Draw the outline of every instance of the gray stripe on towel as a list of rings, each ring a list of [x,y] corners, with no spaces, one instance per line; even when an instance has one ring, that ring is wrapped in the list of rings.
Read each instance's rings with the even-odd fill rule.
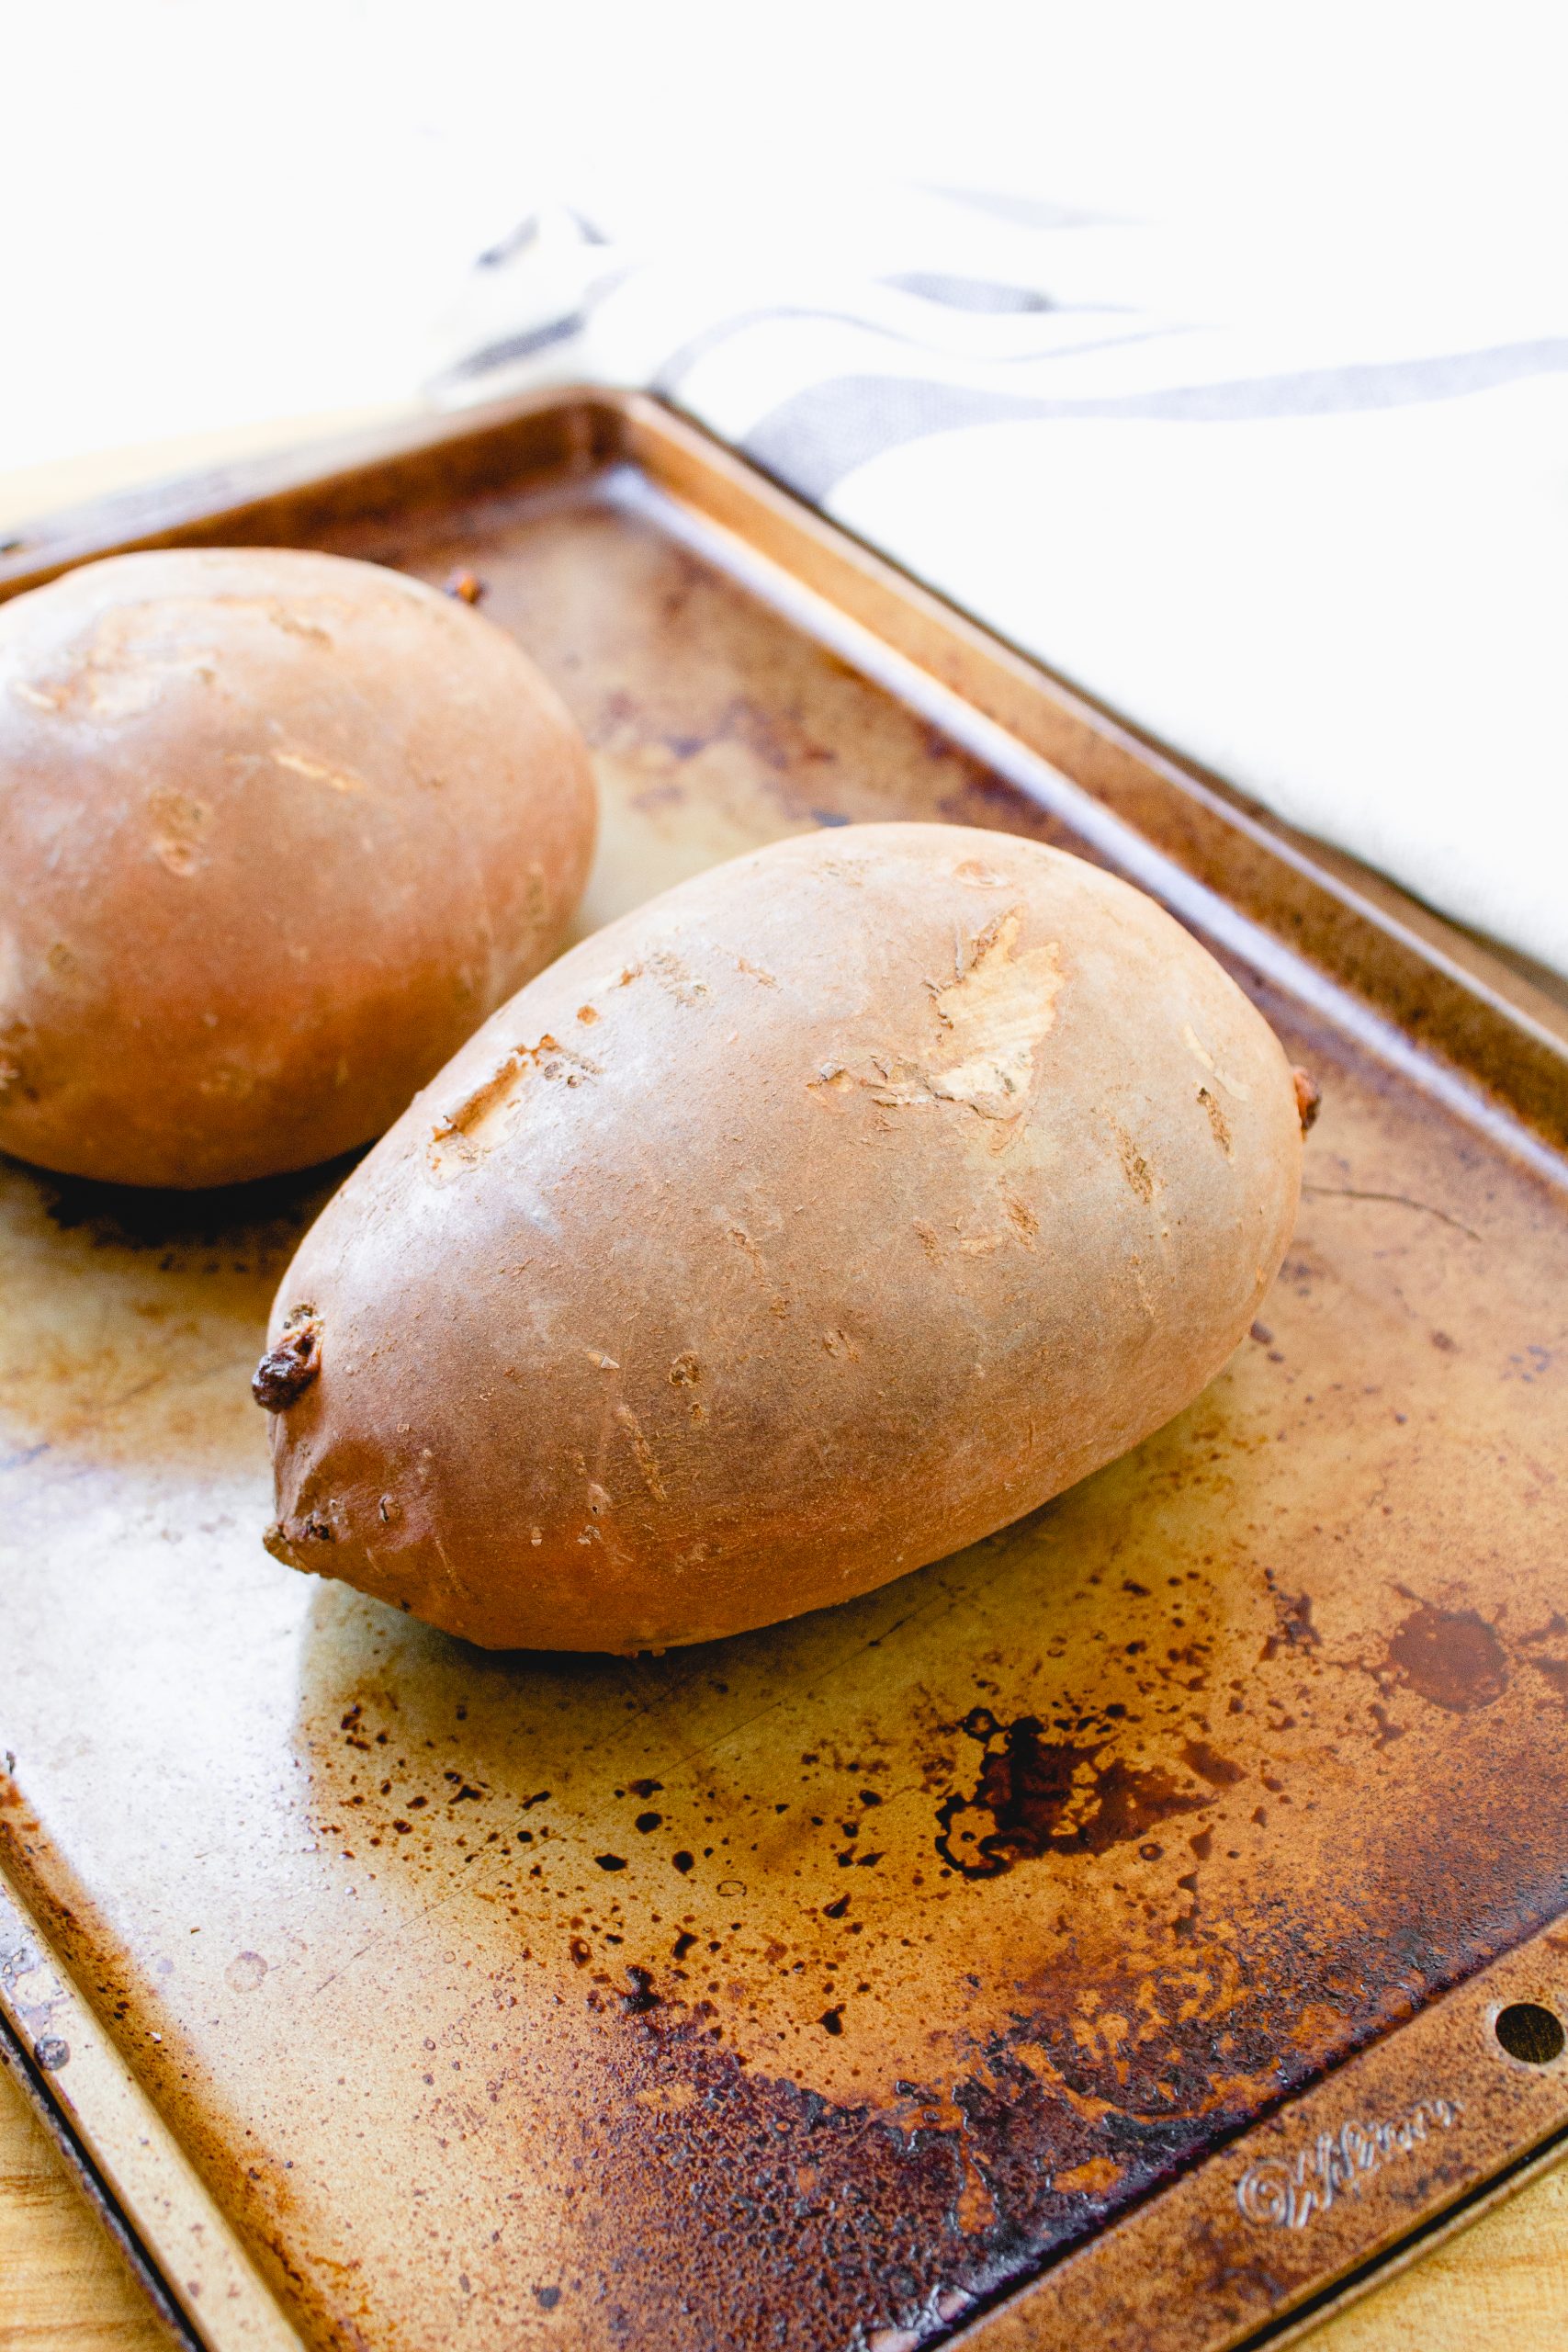
[[[1567,337],[1537,339],[1483,350],[1156,390],[1094,399],[1048,399],[899,376],[845,376],[810,386],[766,413],[744,436],[740,447],[756,463],[812,502],[819,503],[849,474],[878,454],[915,439],[981,424],[1036,420],[1156,420],[1205,424],[1351,414],[1450,400],[1534,376],[1568,371]]]

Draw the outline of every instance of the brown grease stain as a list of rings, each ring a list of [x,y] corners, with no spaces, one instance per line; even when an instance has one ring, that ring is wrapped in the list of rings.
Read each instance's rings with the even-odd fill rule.
[[[1403,1623],[1387,1645],[1389,1665],[1400,1679],[1425,1700],[1450,1712],[1463,1713],[1491,1703],[1502,1695],[1508,1684],[1507,1657],[1496,1630],[1474,1611],[1441,1611],[1423,1602]]]
[[[1108,1740],[1045,1739],[1040,1719],[1027,1714],[1004,1726],[983,1706],[966,1715],[961,1729],[986,1747],[978,1781],[971,1795],[952,1792],[938,1808],[937,1852],[966,1879],[987,1879],[1001,1875],[1020,1860],[1037,1859],[1049,1851],[1102,1853],[1116,1846],[1136,1841],[1163,1821],[1213,1803],[1212,1787],[1240,1778],[1238,1770],[1200,1743],[1189,1743],[1185,1760],[1212,1788],[1190,1792],[1161,1768],[1137,1768],[1116,1755],[1102,1762]],[[981,1836],[953,1827],[963,1815],[988,1812],[995,1826]]]

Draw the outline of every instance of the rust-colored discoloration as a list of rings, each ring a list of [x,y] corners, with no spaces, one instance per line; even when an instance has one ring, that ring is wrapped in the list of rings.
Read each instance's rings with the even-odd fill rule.
[[[355,1596],[272,1568],[255,1542],[268,1510],[264,1427],[245,1394],[274,1285],[321,1194],[319,1178],[205,1203],[109,1194],[0,1166],[0,1450],[9,1566],[0,1662],[0,1850],[312,2345],[448,2352],[480,2340],[590,2352],[930,2343],[965,2324],[1001,2345],[1228,2343],[1553,2128],[1551,2070],[1495,2060],[1469,1980],[1568,1906],[1564,1416],[1568,1227],[1560,1193],[1299,1002],[1263,994],[1267,1016],[1333,1091],[1313,1193],[1250,1340],[1182,1419],[1023,1525],[843,1608],[703,1650],[633,1660],[477,1654]],[[441,578],[468,561],[593,739],[607,816],[587,923],[730,852],[830,819],[944,815],[1078,845],[1069,828],[668,539],[610,485],[367,523],[335,543]],[[1299,2229],[1247,2220],[1236,2198],[1247,2163],[1294,2163],[1349,2123],[1396,2130],[1443,2098],[1463,2111]],[[666,1459],[603,1364],[604,1444],[584,1487],[667,1478]],[[1023,1268],[1032,1240],[998,1182],[983,1227],[916,1231],[905,1204],[882,1213],[933,1269],[989,1235]],[[716,1367],[683,1339],[659,1365],[660,1398],[684,1418],[729,1409]],[[769,1281],[769,1203],[736,1199],[735,1274]],[[812,1344],[839,1374],[856,1331],[825,1324]],[[1564,1948],[1518,1997],[1560,1999]],[[605,1357],[605,1333],[584,1327],[561,1343]],[[492,1275],[526,1288],[525,1242]],[[1190,1084],[1228,1100],[1200,1050]],[[577,1010],[558,1038],[600,1046]],[[976,873],[976,936],[998,910]],[[1142,1151],[1135,1105],[1112,1108]]]
[[[1303,1069],[1297,1065],[1292,1071],[1297,1103],[1303,1136],[1312,1129],[1319,1114],[1322,1100],[1321,1089],[1314,1078]]]
[[[281,1413],[294,1404],[319,1374],[321,1358],[321,1325],[312,1307],[303,1306],[291,1311],[275,1346],[263,1356],[252,1378],[251,1386],[254,1401],[269,1413]]]
[[[448,574],[444,585],[447,594],[471,606],[477,605],[483,601],[487,592],[485,582],[472,571],[466,568],[457,568]]]
[[[966,1715],[961,1729],[986,1747],[974,1793],[948,1795],[938,1807],[936,1851],[965,1878],[988,1878],[1051,1849],[1102,1853],[1120,1844],[1135,1842],[1173,1815],[1200,1809],[1212,1801],[1212,1791],[1185,1789],[1163,1768],[1138,1770],[1118,1756],[1106,1757],[1113,1728],[1110,1719],[1058,1718],[1058,1731],[1100,1731],[1100,1738],[1045,1737],[1041,1722],[1028,1715],[1001,1726],[987,1708],[978,1707]],[[986,1831],[958,1825],[968,1813],[989,1814],[994,1826]]]
[[[1502,1696],[1508,1684],[1507,1652],[1495,1628],[1473,1610],[1439,1610],[1422,1602],[1402,1622],[1388,1644],[1388,1663],[1394,1674],[1421,1698],[1450,1712],[1461,1713],[1494,1702]]]

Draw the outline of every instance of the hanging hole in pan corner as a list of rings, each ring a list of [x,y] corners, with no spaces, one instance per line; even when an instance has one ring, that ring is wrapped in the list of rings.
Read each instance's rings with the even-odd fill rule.
[[[1494,2020],[1494,2033],[1500,2047],[1512,2058],[1532,2065],[1547,2065],[1560,2058],[1568,2043],[1568,2033],[1557,2014],[1540,2003],[1527,2001],[1509,2004],[1500,2010]]]

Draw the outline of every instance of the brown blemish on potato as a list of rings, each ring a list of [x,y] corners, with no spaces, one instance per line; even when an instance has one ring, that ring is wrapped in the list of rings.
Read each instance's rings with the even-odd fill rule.
[[[200,850],[201,836],[211,820],[211,806],[198,798],[170,790],[153,793],[148,807],[158,829],[152,842],[153,853],[170,872],[182,876],[195,872],[205,861]]]
[[[1139,1200],[1145,1204],[1151,1202],[1156,1185],[1156,1179],[1147,1160],[1125,1129],[1113,1120],[1111,1124],[1116,1138],[1119,1163],[1129,1187]]]
[[[270,1413],[286,1411],[315,1380],[321,1368],[321,1324],[313,1307],[306,1306],[293,1309],[275,1347],[263,1356],[252,1379],[252,1394],[256,1403]]]
[[[1215,1140],[1227,1159],[1233,1157],[1232,1142],[1229,1128],[1223,1110],[1214,1093],[1208,1087],[1201,1087],[1198,1091],[1197,1100],[1203,1108]]]
[[[600,1017],[592,1004],[584,1004],[579,1008],[576,1016],[579,1023],[585,1026],[596,1024]]]
[[[739,954],[735,958],[737,968],[747,976],[755,979],[761,985],[770,988],[776,988],[778,983],[774,976]]]
[[[1010,1193],[1003,1195],[1004,1212],[1018,1237],[1027,1248],[1032,1248],[1040,1228],[1040,1219],[1027,1202],[1020,1195]]]
[[[760,1281],[765,1283],[767,1279],[766,1268],[760,1250],[754,1239],[740,1227],[735,1226],[728,1228],[728,1238],[735,1243],[748,1260]]]
[[[626,1435],[646,1487],[656,1501],[664,1502],[667,1498],[657,1459],[635,1412],[624,1402],[616,1405],[615,1418]]]
[[[709,993],[707,984],[692,975],[679,956],[671,951],[661,949],[649,955],[641,967],[682,1005],[697,1006]]]
[[[701,1365],[694,1352],[688,1351],[676,1356],[670,1366],[668,1378],[671,1385],[678,1388],[695,1389],[702,1378]],[[694,1396],[688,1399],[688,1418],[694,1425],[699,1425],[706,1419],[706,1408],[700,1400]]]

